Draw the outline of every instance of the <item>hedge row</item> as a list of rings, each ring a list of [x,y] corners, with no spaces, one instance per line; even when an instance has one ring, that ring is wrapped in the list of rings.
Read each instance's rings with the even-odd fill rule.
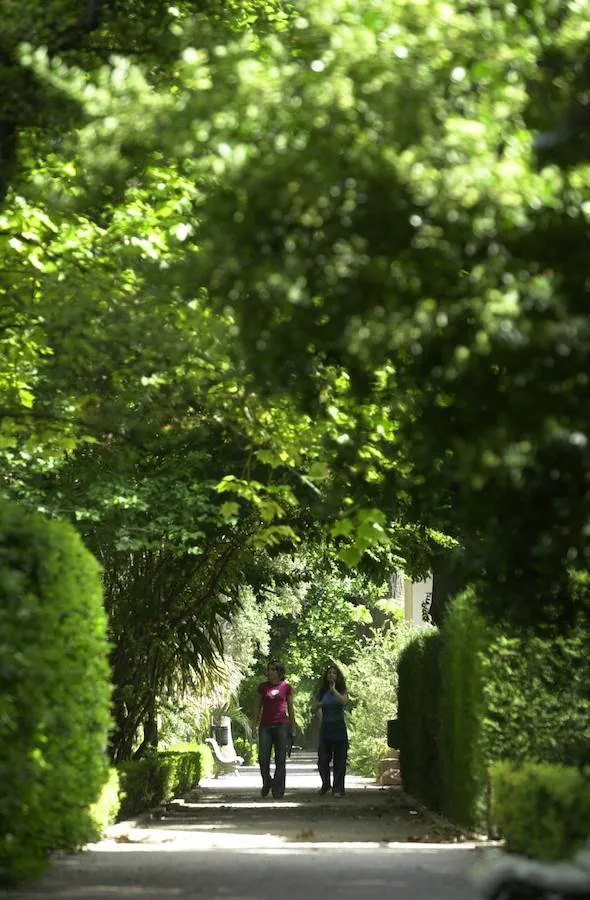
[[[474,609],[473,595],[461,595],[451,606],[446,617],[442,635],[440,667],[441,674],[440,691],[440,797],[442,809],[449,818],[462,825],[482,831],[488,827],[488,791],[486,773],[486,761],[482,752],[481,730],[485,714],[483,699],[483,660],[489,649],[490,636],[482,618]]]
[[[120,796],[121,788],[119,774],[116,768],[110,768],[108,779],[102,789],[98,798],[90,808],[89,812],[92,825],[92,830],[88,840],[93,841],[99,840],[104,834],[108,826],[116,822],[120,808]]]
[[[200,748],[192,751],[166,751],[153,754],[142,759],[121,763],[118,767],[120,783],[120,806],[118,818],[123,819],[134,816],[168,801],[175,796],[179,796],[198,786],[203,773],[203,756],[208,752],[207,748]]]
[[[498,763],[492,767],[492,816],[505,840],[507,850],[547,861],[555,861],[570,855],[582,846],[590,831],[590,771],[549,763],[530,763],[517,766],[507,763]]]
[[[110,769],[109,776],[97,800],[90,808],[89,813],[92,824],[87,836],[88,841],[99,840],[104,834],[107,827],[115,822],[144,812],[173,798],[185,794],[198,785],[201,778],[212,773],[212,764],[207,745],[191,744],[174,751],[159,752],[143,759],[128,761]]]
[[[209,750],[199,747],[192,753],[163,753],[149,759],[123,765],[120,773],[109,769],[105,751],[110,724],[110,679],[107,637],[99,566],[72,527],[25,511],[13,504],[0,503],[0,885],[14,884],[41,874],[53,851],[75,849],[99,837],[116,816],[135,814],[198,785]]]
[[[398,714],[398,732],[400,736],[400,763],[402,767],[404,788],[434,809],[440,809],[440,777],[438,769],[439,747],[439,705],[436,701],[438,688],[440,684],[440,664],[441,634],[435,630],[421,631],[407,647],[400,658],[399,669]]]
[[[72,527],[27,513],[11,503],[0,505],[0,882],[10,884],[41,872],[53,850],[74,848],[86,842],[96,830],[88,811],[109,775],[104,749],[108,738],[110,691],[105,618],[98,565]]]
[[[474,594],[468,592],[453,600],[440,633],[434,631],[420,634],[405,651],[401,660],[399,685],[400,759],[403,783],[409,791],[465,828],[493,832],[490,771],[492,763],[502,760],[522,764],[532,761],[579,766],[588,761],[590,752],[590,633],[581,625],[566,635],[508,635],[488,626],[476,610]]]

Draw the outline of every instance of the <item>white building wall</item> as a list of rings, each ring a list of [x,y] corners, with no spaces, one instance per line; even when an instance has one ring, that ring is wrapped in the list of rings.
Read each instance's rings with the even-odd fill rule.
[[[431,575],[427,579],[417,582],[412,582],[407,578],[405,582],[404,597],[404,607],[405,619],[419,625],[424,621],[422,610],[425,603],[429,604],[432,594],[432,588],[433,580]]]

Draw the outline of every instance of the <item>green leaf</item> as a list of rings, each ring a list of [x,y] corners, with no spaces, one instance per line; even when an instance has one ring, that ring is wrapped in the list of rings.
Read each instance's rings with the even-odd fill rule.
[[[238,515],[239,511],[239,504],[234,502],[227,502],[221,505],[220,512],[222,516],[227,520],[234,519]]]

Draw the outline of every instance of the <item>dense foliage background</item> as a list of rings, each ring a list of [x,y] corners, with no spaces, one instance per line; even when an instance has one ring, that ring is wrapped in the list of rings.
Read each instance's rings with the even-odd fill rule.
[[[247,700],[266,653],[281,653],[304,698],[330,658],[350,667],[351,680],[372,686],[361,664],[371,641],[384,669],[395,664],[399,650],[388,582],[396,571],[417,579],[435,569],[433,618],[442,622],[448,597],[470,581],[482,613],[499,624],[556,635],[588,624],[588,592],[572,589],[588,569],[590,514],[588,257],[590,0],[500,3],[429,0],[303,0],[295,5],[268,0],[183,0],[177,3],[45,0],[23,5],[4,0],[0,10],[0,494],[29,510],[72,523],[102,565],[114,687],[110,755],[119,761],[157,746],[161,726],[171,734],[207,728],[210,712]],[[393,714],[395,698],[389,695],[383,709],[364,718]],[[353,709],[358,734],[364,713]]]

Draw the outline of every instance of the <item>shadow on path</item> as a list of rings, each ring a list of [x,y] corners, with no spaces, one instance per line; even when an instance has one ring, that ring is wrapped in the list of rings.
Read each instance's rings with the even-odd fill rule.
[[[200,787],[182,800],[174,801],[138,825],[158,833],[161,838],[179,833],[191,834],[212,846],[252,846],[267,843],[302,841],[325,843],[457,842],[462,836],[459,830],[418,806],[399,788],[381,788],[369,779],[356,776],[347,776],[345,797],[320,796],[318,792],[320,783],[313,754],[297,753],[288,763],[286,792],[284,799],[260,798],[260,775],[255,767],[241,768],[239,776],[227,776],[203,781]]]
[[[282,801],[260,798],[260,777],[256,767],[242,768],[240,775],[204,780],[198,790],[134,822],[124,822],[112,827],[106,839],[78,854],[57,856],[42,882],[4,895],[7,900],[104,900],[108,898],[139,898],[143,900],[178,898],[189,900],[222,897],[226,900],[276,900],[277,894],[293,900],[325,900],[326,893],[333,899],[387,900],[395,895],[412,900],[472,900],[474,894],[464,875],[472,854],[465,853],[474,843],[462,841],[458,830],[412,804],[412,800],[398,788],[380,788],[368,779],[347,775],[347,795],[341,799],[318,796],[319,782],[313,754],[297,754],[288,764],[286,797]]]

